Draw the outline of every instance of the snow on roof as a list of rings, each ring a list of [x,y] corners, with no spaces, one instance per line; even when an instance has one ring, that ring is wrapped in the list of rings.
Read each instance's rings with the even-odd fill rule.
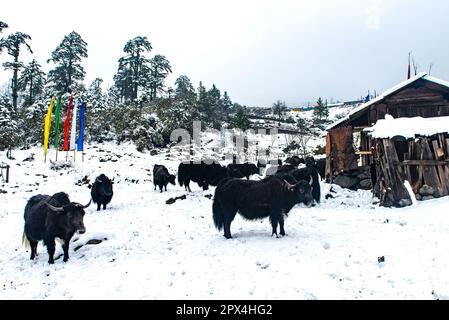
[[[449,132],[449,116],[442,117],[426,118],[419,117],[409,118],[398,118],[394,119],[391,115],[386,115],[384,119],[378,120],[376,124],[370,128],[364,129],[364,131],[369,133],[374,138],[391,138],[397,136],[401,136],[407,139],[414,138],[417,136],[431,136],[440,133],[445,133]]]
[[[347,116],[328,126],[325,130],[329,130],[350,119],[351,116],[360,112],[372,105],[377,103],[407,86],[416,81],[422,79],[439,84],[445,86],[449,88],[449,82],[444,81],[427,75],[428,73],[424,72],[419,74],[397,85],[392,88],[385,91],[379,96],[360,106],[353,109]]]

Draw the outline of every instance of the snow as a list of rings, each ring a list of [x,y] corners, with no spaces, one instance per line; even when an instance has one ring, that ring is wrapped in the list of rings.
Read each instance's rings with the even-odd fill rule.
[[[395,119],[389,115],[386,115],[385,119],[378,120],[376,124],[370,128],[364,129],[367,132],[374,138],[391,138],[397,136],[401,136],[407,139],[415,138],[415,136],[431,136],[440,133],[445,133],[449,132],[449,116],[444,117],[424,118],[420,117],[408,118],[399,118]]]
[[[411,78],[407,80],[402,82],[395,86],[387,90],[380,95],[374,99],[351,110],[347,116],[333,123],[326,128],[326,130],[330,130],[334,128],[340,124],[350,119],[351,116],[356,114],[364,110],[370,106],[379,102],[383,100],[387,97],[395,93],[414,82],[420,79],[424,79],[428,81],[433,82],[445,86],[449,88],[449,82],[444,81],[430,76],[428,76],[426,72],[422,72]]]
[[[285,221],[287,236],[279,239],[272,237],[269,220],[245,221],[238,215],[230,227],[235,239],[227,240],[213,226],[210,195],[214,190],[203,191],[192,182],[192,193],[186,193],[181,187],[169,185],[166,194],[153,191],[151,172],[154,164],[165,164],[171,172],[176,172],[180,155],[175,149],[165,150],[155,156],[136,152],[134,145],[106,145],[88,146],[84,164],[78,160],[71,168],[55,171],[42,159],[42,147],[24,151],[13,150],[14,161],[6,159],[4,151],[0,155],[0,162],[5,161],[12,165],[10,184],[0,183],[0,199],[2,207],[0,214],[0,299],[426,299],[449,299],[449,220],[448,215],[449,197],[419,203],[414,207],[391,209],[377,207],[370,192],[344,190],[336,186],[322,184],[322,193],[334,196],[311,208],[296,206]],[[88,203],[91,192],[86,185],[76,185],[86,175],[92,180],[102,172],[115,179],[114,196],[106,211],[97,212],[94,206],[88,207],[85,222],[87,232],[70,245],[70,260],[65,264],[60,257],[50,266],[46,249],[39,243],[39,255],[33,262],[21,244],[23,225],[23,210],[28,199],[37,193],[52,194],[59,191],[67,192],[73,202]],[[108,239],[97,245],[86,245],[74,252],[76,245],[87,243],[91,239]],[[167,206],[165,200],[185,194],[188,198]],[[22,162],[32,151],[36,154],[34,162]],[[63,252],[58,244],[55,257]],[[54,160],[54,150],[50,150],[49,158]],[[385,257],[385,262],[378,263],[378,257]],[[65,159],[65,153],[59,153],[60,159]]]

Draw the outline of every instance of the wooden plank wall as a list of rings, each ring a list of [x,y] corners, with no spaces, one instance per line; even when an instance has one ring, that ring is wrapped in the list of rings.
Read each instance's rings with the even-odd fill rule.
[[[408,151],[402,154],[398,158],[398,150],[390,139],[383,139],[378,142],[378,150],[377,154],[379,166],[378,173],[384,189],[389,191],[387,195],[394,204],[401,199],[405,199],[403,182],[405,180],[409,181],[415,194],[417,194],[423,185],[427,185],[431,187],[435,190],[434,196],[441,197],[449,195],[449,136],[446,134],[439,134],[431,137],[422,137],[408,141]],[[401,162],[399,158],[405,159]]]

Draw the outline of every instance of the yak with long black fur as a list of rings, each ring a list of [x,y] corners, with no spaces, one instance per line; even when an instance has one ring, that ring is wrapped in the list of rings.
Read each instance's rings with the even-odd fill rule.
[[[230,226],[238,211],[245,218],[251,220],[255,220],[269,217],[272,227],[272,234],[278,236],[277,229],[277,225],[280,224],[280,234],[285,237],[284,222],[284,218],[295,205],[302,202],[309,206],[313,200],[309,183],[306,181],[300,181],[294,185],[290,184],[284,180],[276,177],[270,177],[260,181],[245,180],[230,178],[221,181],[217,187],[215,193],[213,205],[213,218],[215,226],[219,230],[224,229],[224,235],[227,239],[232,238]]]
[[[31,255],[30,259],[33,260],[37,254],[37,246],[39,241],[43,240],[48,252],[49,258],[48,263],[54,264],[55,242],[55,238],[60,238],[63,242],[62,246],[64,254],[63,262],[65,262],[70,258],[68,253],[70,240],[76,232],[85,233],[86,229],[83,222],[84,210],[90,205],[91,201],[86,205],[82,205],[71,201],[66,193],[60,192],[52,196],[39,194],[30,198],[26,205],[24,212],[24,217],[25,223],[24,227],[23,240],[24,244],[31,247]]]
[[[176,185],[175,180],[176,179],[175,175],[169,173],[168,169],[163,165],[158,165],[156,164],[153,169],[153,178],[154,190],[156,190],[156,186],[158,186],[160,190],[161,194],[163,191],[164,186],[166,192],[168,183],[171,183],[172,185]]]
[[[103,205],[103,210],[105,210],[107,205],[111,200],[113,196],[113,187],[114,181],[109,179],[106,175],[102,174],[97,177],[92,187],[91,192],[92,199],[97,205],[97,211],[101,210],[100,209],[101,205]]]
[[[260,169],[254,164],[248,163],[244,163],[242,164],[229,164],[227,167],[230,178],[231,177],[237,178],[241,178],[245,177],[249,180],[250,176],[256,174],[260,175]]]
[[[203,162],[198,163],[194,162],[183,162],[179,164],[178,171],[178,182],[180,186],[184,186],[186,190],[191,192],[190,185],[190,181],[196,182],[204,190],[208,190],[209,185],[217,186],[220,181],[228,176],[228,172],[226,168],[215,162],[210,164]]]

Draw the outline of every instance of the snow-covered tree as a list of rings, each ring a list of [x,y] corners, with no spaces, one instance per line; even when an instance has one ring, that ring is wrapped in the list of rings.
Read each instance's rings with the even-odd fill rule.
[[[87,104],[86,111],[87,109],[86,116],[88,126],[88,130],[90,138],[96,141],[101,141],[109,139],[110,127],[106,120],[108,108],[106,98],[101,87],[103,80],[97,77],[91,84],[88,89],[86,93],[86,102]]]
[[[123,51],[127,54],[119,59],[119,64],[118,71],[114,78],[115,84],[120,90],[125,101],[132,101],[137,102],[139,91],[146,88],[149,84],[149,80],[151,76],[151,70],[150,59],[145,56],[145,53],[150,52],[152,48],[151,44],[146,37],[138,36],[128,41],[125,45]]]
[[[273,114],[277,115],[279,120],[281,120],[283,114],[288,110],[285,102],[280,100],[277,100],[274,104],[273,102],[272,108]]]
[[[170,64],[166,57],[162,55],[156,55],[150,60],[151,70],[149,82],[150,96],[150,101],[154,101],[157,97],[158,93],[163,93],[165,84],[164,83],[166,78],[172,71]]]
[[[327,120],[329,116],[329,109],[327,104],[327,100],[326,102],[323,102],[322,98],[320,97],[317,102],[317,104],[314,109],[313,113],[315,120],[319,121],[318,122]]]
[[[87,50],[87,44],[77,32],[73,31],[68,35],[64,37],[64,38],[57,48],[52,53],[52,57],[46,62],[53,62],[56,67],[49,72],[49,78],[55,91],[62,93],[73,93],[81,88],[81,81],[85,78],[85,73],[84,69],[81,65],[81,60],[88,57]]]
[[[1,21],[0,22],[0,33],[4,30],[2,29],[8,28],[8,26],[5,22]]]
[[[41,65],[37,61],[33,59],[24,69],[21,74],[20,78],[18,80],[18,85],[20,90],[23,91],[24,99],[24,105],[29,106],[33,104],[36,100],[43,92],[45,84],[45,73],[41,69]]]
[[[12,105],[9,99],[6,95],[1,95],[0,98],[0,150],[4,150],[6,148],[10,145],[15,147],[18,143],[18,127],[17,123],[15,119],[15,113]]]
[[[5,67],[5,70],[13,70],[13,76],[11,85],[12,93],[12,104],[15,112],[17,112],[18,94],[19,87],[18,86],[18,80],[19,72],[24,66],[22,62],[19,59],[21,45],[25,45],[32,54],[31,46],[27,42],[27,40],[31,40],[31,37],[27,34],[20,32],[15,33],[11,34],[7,37],[0,40],[0,48],[6,49],[8,54],[13,57],[13,62],[6,62],[2,65]]]
[[[175,91],[176,97],[181,98],[190,97],[194,97],[195,93],[194,87],[193,86],[190,80],[187,76],[183,75],[182,75],[177,78],[177,79],[175,83],[176,87]]]

